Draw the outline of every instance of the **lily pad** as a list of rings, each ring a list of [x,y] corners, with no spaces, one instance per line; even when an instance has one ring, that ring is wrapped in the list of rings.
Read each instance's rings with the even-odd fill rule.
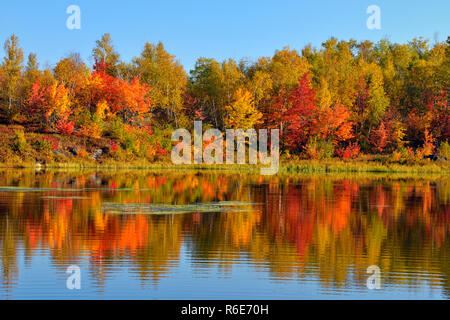
[[[67,197],[61,196],[44,196],[40,198],[42,199],[46,199],[63,200],[67,199],[80,200],[85,200],[92,199],[88,197],[76,196],[65,196]]]
[[[230,201],[219,201],[221,202],[198,203],[178,205],[164,204],[151,204],[147,203],[143,204],[131,203],[104,203],[102,206],[102,211],[109,214],[150,214],[154,215],[163,214],[174,214],[197,213],[231,212],[246,212],[251,211],[254,204],[250,203]]]
[[[42,188],[22,187],[16,187],[10,186],[12,187],[0,187],[0,192],[44,192],[53,191],[64,192],[71,191],[69,192],[83,191],[83,189],[75,189],[55,188]]]
[[[150,191],[153,189],[145,188],[141,189],[129,188],[90,188],[92,187],[84,188],[44,188],[22,187],[17,187],[11,186],[9,187],[0,187],[0,192],[50,192],[48,191],[55,192],[70,192],[93,191]]]

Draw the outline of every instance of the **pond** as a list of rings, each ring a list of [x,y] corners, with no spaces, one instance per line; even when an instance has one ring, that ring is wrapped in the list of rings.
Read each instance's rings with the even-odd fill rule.
[[[450,295],[450,186],[448,176],[323,175],[297,176],[264,176],[223,172],[121,171],[62,171],[2,170],[0,177],[0,299],[411,299],[448,299]],[[70,286],[75,266],[79,287]]]

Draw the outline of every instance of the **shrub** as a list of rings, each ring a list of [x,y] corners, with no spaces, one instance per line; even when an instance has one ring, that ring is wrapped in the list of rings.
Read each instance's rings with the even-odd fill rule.
[[[434,143],[434,139],[431,133],[426,129],[425,132],[425,137],[423,146],[416,151],[417,152],[417,156],[420,160],[421,159],[425,156],[428,156],[434,153],[435,147],[433,143]]]
[[[88,111],[84,111],[78,113],[74,116],[75,124],[73,125],[80,129],[78,129],[77,135],[82,136],[94,138],[99,138],[102,136],[104,129],[104,122],[98,114],[92,114]]]
[[[24,153],[27,149],[29,146],[27,142],[23,131],[21,130],[16,130],[15,133],[13,140],[12,147],[13,150],[19,153]]]
[[[124,159],[123,158],[123,153],[121,148],[119,144],[115,141],[111,141],[110,144],[110,155],[111,155],[113,159],[120,160]]]
[[[394,150],[391,155],[390,157],[390,161],[395,162],[400,162],[402,159],[402,153],[398,150]]]
[[[106,131],[105,129],[105,135],[109,136],[116,139],[121,140],[123,139],[125,130],[125,125],[121,119],[122,118],[116,117],[108,124]]]
[[[72,119],[73,119],[75,123],[74,124],[76,128],[79,128],[84,125],[85,126],[89,124],[91,120],[91,113],[87,110],[78,110],[72,115]]]
[[[42,138],[41,142],[45,149],[48,149],[52,151],[56,151],[58,148],[58,146],[59,144],[57,139],[52,137],[46,136]]]
[[[155,145],[159,143],[161,148],[168,150],[171,150],[173,144],[171,140],[171,136],[174,129],[173,127],[169,125],[169,126],[162,128],[155,126],[152,129],[152,133],[149,138],[149,140],[150,144]]]
[[[44,136],[43,138],[37,139],[32,142],[34,148],[39,152],[43,154],[48,155],[53,151],[57,150],[59,146],[58,140],[55,138]]]
[[[88,152],[83,148],[79,148],[77,151],[77,156],[79,156],[81,158],[87,158],[88,156]]]
[[[167,155],[168,154],[167,150],[161,147],[159,143],[159,141],[156,146],[156,156],[163,157]]]
[[[74,129],[74,122],[61,119],[62,120],[58,120],[56,126],[57,132],[61,134],[70,135],[73,133]]]
[[[346,159],[353,159],[358,157],[360,152],[360,146],[356,143],[351,143],[346,147],[342,147],[336,150],[336,155],[337,153],[338,157]]]
[[[319,159],[317,160],[326,159],[330,159],[332,156],[334,152],[334,146],[332,142],[323,140],[319,140],[316,138],[311,138],[309,142],[306,147],[306,155],[311,159]]]
[[[416,159],[416,155],[417,155],[411,147],[402,147],[395,151],[394,151],[391,159],[397,161],[401,163],[413,163]]]
[[[450,159],[450,144],[446,141],[442,141],[444,142],[441,142],[439,147],[438,152],[439,155],[444,157],[448,159]]]
[[[111,141],[110,144],[111,151],[113,152],[117,151],[117,143],[115,141]]]
[[[101,122],[99,122],[91,121],[90,123],[86,125],[82,125],[79,130],[79,135],[99,139],[102,135],[103,127]]]
[[[137,137],[130,132],[126,134],[125,135],[122,140],[122,147],[126,150],[130,150],[134,152],[135,151],[139,151],[139,141],[135,138]]]

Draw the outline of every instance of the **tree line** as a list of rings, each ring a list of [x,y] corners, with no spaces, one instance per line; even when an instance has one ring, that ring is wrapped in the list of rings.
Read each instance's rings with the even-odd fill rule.
[[[285,157],[302,157],[318,159],[330,157],[354,158],[362,154],[392,154],[397,157],[408,156],[422,157],[435,153],[439,148],[448,150],[448,142],[450,135],[450,115],[448,101],[450,66],[450,40],[432,45],[427,40],[416,38],[405,44],[393,43],[386,39],[377,42],[329,39],[318,49],[308,45],[300,51],[287,47],[276,51],[272,57],[262,57],[254,61],[228,59],[221,62],[211,58],[200,57],[188,74],[173,54],[168,53],[161,42],[156,44],[146,43],[140,55],[128,62],[122,61],[115,49],[110,34],[104,34],[91,52],[95,62],[90,68],[76,52],[62,58],[52,67],[40,68],[36,53],[30,53],[26,62],[17,36],[13,35],[4,44],[5,56],[0,67],[0,121],[6,124],[22,124],[26,130],[101,138],[111,136],[111,129],[120,125],[130,131],[136,130],[155,136],[154,127],[159,128],[159,134],[178,128],[191,128],[194,120],[202,120],[205,128],[280,128],[280,143]],[[161,141],[170,138],[162,134]],[[128,145],[119,140],[124,149]]]

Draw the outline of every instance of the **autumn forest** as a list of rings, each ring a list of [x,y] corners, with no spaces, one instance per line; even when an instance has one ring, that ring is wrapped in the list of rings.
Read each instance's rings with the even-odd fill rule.
[[[5,56],[0,68],[0,128],[2,144],[0,162],[17,161],[67,161],[74,157],[98,161],[106,158],[121,161],[144,159],[152,162],[169,157],[173,143],[169,137],[175,128],[192,128],[194,120],[203,120],[203,128],[280,128],[281,151],[283,159],[349,159],[374,156],[400,163],[419,161],[428,156],[437,155],[440,161],[450,157],[450,114],[448,101],[450,66],[450,40],[432,45],[427,40],[417,38],[403,44],[393,43],[386,39],[378,42],[328,39],[318,49],[309,45],[298,51],[288,47],[275,51],[272,57],[262,57],[254,61],[229,59],[224,61],[201,57],[190,72],[186,72],[175,56],[167,52],[162,43],[144,45],[141,53],[129,62],[122,61],[115,49],[110,34],[104,34],[92,50],[93,66],[86,64],[76,52],[64,57],[53,66],[44,68],[40,66],[37,54],[32,53],[25,59],[19,38],[13,34],[4,44]],[[100,148],[101,152],[93,156],[92,151]]]
[[[14,33],[4,43],[4,56],[0,64],[0,299],[242,299],[409,299],[413,298],[450,299],[450,113],[448,100],[450,73],[450,37],[441,42],[415,38],[405,43],[341,40],[332,37],[317,47],[308,44],[301,49],[281,48],[268,57],[218,60],[200,56],[190,71],[161,43],[143,43],[132,59],[123,59],[111,34],[105,33],[86,52],[65,54],[54,65],[43,64],[38,52],[34,54]],[[192,133],[195,121],[202,121],[202,129],[279,129],[280,170],[274,175],[258,174],[262,164],[173,164],[171,154],[175,143],[171,138],[175,130],[183,127]],[[367,280],[372,266],[379,269],[380,288],[372,287]],[[70,283],[72,268],[78,268],[82,278]],[[213,141],[203,141],[204,149]]]

